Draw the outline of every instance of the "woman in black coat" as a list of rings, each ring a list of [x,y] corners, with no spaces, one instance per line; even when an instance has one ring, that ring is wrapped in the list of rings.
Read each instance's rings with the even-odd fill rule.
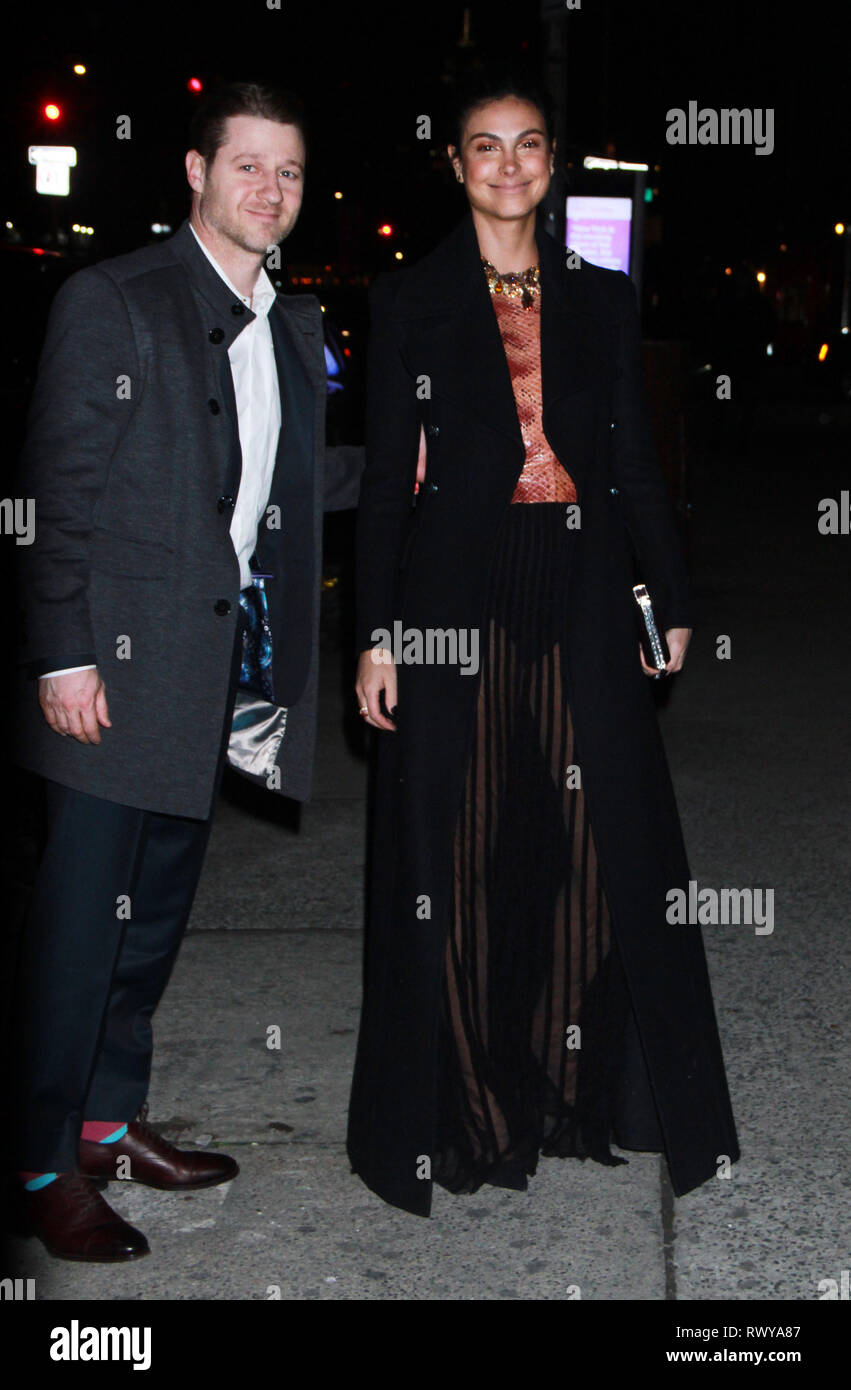
[[[689,871],[673,792],[635,623],[633,552],[668,642],[670,674],[681,668],[692,629],[687,582],[671,506],[650,437],[642,399],[639,317],[628,277],[582,262],[547,236],[536,211],[548,188],[555,151],[540,99],[511,83],[470,99],[449,152],[471,212],[435,251],[409,270],[378,278],[372,290],[367,455],[358,522],[358,701],[364,720],[379,731],[363,1010],[349,1117],[348,1151],[353,1169],[385,1201],[428,1216],[434,1180],[451,1192],[472,1192],[484,1183],[524,1190],[541,1154],[624,1162],[609,1147],[665,1152],[676,1195],[690,1191],[739,1154],[699,927],[668,921],[669,891],[688,888]]]

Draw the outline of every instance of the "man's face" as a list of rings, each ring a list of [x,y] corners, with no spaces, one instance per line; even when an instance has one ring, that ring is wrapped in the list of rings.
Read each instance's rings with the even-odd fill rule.
[[[196,151],[190,151],[186,158],[187,175],[197,199],[197,208],[201,221],[244,250],[259,254],[286,238],[296,222],[302,201],[305,153],[302,137],[296,126],[253,116],[241,115],[228,118],[226,138],[209,166]]]

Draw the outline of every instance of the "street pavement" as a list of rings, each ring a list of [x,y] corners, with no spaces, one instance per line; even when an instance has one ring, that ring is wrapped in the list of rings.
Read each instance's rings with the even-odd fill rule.
[[[851,666],[847,636],[850,539],[818,533],[818,503],[846,486],[851,407],[786,405],[781,399],[761,408],[749,454],[698,451],[693,470],[692,566],[699,619],[688,660],[660,713],[694,878],[701,887],[774,889],[774,932],[758,934],[752,925],[711,925],[703,929],[743,1157],[731,1173],[675,1200],[661,1157],[635,1154],[615,1170],[575,1160],[543,1159],[526,1195],[488,1188],[464,1197],[435,1188],[432,1219],[412,1217],[381,1202],[350,1172],[343,1141],[360,1001],[367,765],[343,731],[345,692],[339,651],[325,651],[315,796],[300,812],[226,784],[187,938],[156,1021],[156,1050],[149,1119],[176,1142],[224,1149],[237,1157],[242,1172],[230,1185],[181,1196],[113,1182],[108,1200],[147,1235],[153,1254],[128,1266],[69,1264],[49,1258],[36,1241],[13,1244],[14,1272],[36,1278],[36,1297],[52,1299],[343,1300],[817,1300],[821,1284],[848,1269],[847,936]],[[716,655],[721,636],[730,637],[730,659]]]

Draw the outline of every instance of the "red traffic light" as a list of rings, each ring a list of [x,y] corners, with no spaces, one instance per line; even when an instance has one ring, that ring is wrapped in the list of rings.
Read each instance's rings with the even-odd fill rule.
[[[390,224],[384,223],[378,229],[378,234],[383,237],[390,237],[393,233],[393,228]]]
[[[56,103],[47,103],[43,108],[43,114],[45,118],[51,121],[55,121],[59,119],[61,115],[61,109]]]
[[[203,84],[200,79],[196,77],[189,78],[187,85],[189,90],[196,93],[201,92]]]

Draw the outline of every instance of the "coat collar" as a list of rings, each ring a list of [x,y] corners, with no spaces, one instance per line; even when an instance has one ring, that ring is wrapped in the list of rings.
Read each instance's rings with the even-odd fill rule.
[[[482,281],[481,256],[472,215],[468,213],[451,233],[428,255],[403,274],[405,281],[397,297],[398,312],[405,318],[464,312],[475,297]],[[584,262],[576,269],[568,270],[567,253],[545,229],[543,218],[539,214],[536,224],[535,235],[541,269],[542,289],[550,300],[555,299],[563,312],[586,315],[593,311],[586,295],[578,291],[582,269],[588,266]]]
[[[202,251],[186,218],[171,239],[171,245],[193,284],[208,304],[211,314],[210,328],[219,327],[226,333],[224,341],[229,347],[238,335],[256,316],[228,286]],[[301,344],[302,335],[310,338],[321,331],[321,312],[314,295],[283,295],[279,293],[269,314],[273,328],[282,327],[293,337],[306,365],[316,353],[315,343]]]
[[[295,422],[295,414],[299,412],[304,420],[313,421],[315,392],[323,399],[326,384],[321,311],[318,300],[312,295],[277,295],[269,315],[284,420],[279,443],[277,462],[281,463],[285,438]],[[171,239],[173,250],[208,308],[208,330],[221,329],[225,335],[217,344],[219,390],[230,420],[231,434],[226,491],[236,496],[241,476],[241,452],[239,446],[237,405],[227,352],[241,331],[257,317],[228,286],[199,247],[187,218]],[[300,377],[294,367],[293,354],[304,369],[305,377]]]
[[[171,245],[193,284],[207,303],[210,313],[209,329],[222,329],[225,336],[220,341],[223,347],[229,348],[242,330],[257,317],[227,285],[199,246],[187,218],[171,239]],[[269,315],[278,368],[280,376],[288,345],[296,351],[315,389],[325,382],[324,356],[321,347],[322,333],[321,310],[315,295],[283,295],[278,293]],[[235,415],[232,386],[228,391],[226,382],[226,395],[229,407]]]
[[[238,335],[256,316],[228,286],[211,263],[198,244],[187,218],[172,237],[171,246],[196,289],[201,293],[211,312],[211,329],[220,328],[224,333],[228,348]]]
[[[404,274],[395,299],[402,330],[402,352],[413,375],[430,374],[434,393],[447,396],[522,448],[522,438],[508,365],[484,272],[472,217],[470,213],[434,251]],[[576,269],[568,269],[567,252],[546,231],[540,216],[535,230],[541,270],[541,364],[544,425],[555,401],[598,386],[613,371],[608,356],[607,330],[600,311],[600,302],[589,283],[599,272],[584,263]]]

